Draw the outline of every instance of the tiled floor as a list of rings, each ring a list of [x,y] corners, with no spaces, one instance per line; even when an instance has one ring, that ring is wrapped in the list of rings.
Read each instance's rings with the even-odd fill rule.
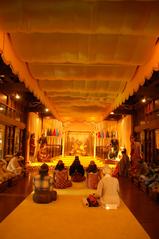
[[[121,197],[122,199],[137,219],[142,225],[149,235],[150,235],[151,239],[157,239],[159,238],[158,234],[159,222],[159,203],[157,203],[149,198],[146,194],[138,189],[137,186],[132,183],[129,179],[125,178],[121,178],[119,179],[120,183],[120,191]],[[30,194],[32,190],[31,177],[27,177],[20,179],[17,184],[7,189],[3,192],[0,193],[0,221],[1,221],[11,212],[16,208],[16,206],[24,200],[26,196]]]

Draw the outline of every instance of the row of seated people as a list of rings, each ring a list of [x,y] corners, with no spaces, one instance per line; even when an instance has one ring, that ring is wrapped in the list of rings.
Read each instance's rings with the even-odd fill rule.
[[[122,153],[121,159],[120,160],[115,169],[113,173],[113,176],[124,176],[128,177],[129,176],[135,184],[139,186],[141,190],[142,190],[149,193],[151,197],[158,201],[159,201],[159,166],[158,162],[151,164],[148,165],[147,162],[144,161],[144,157],[142,154],[140,157],[136,162],[135,169],[134,167],[128,156],[126,152],[126,149],[123,149],[121,153]]]
[[[54,181],[54,184],[55,188],[64,188],[72,186],[72,181],[75,182],[81,182],[87,179],[87,186],[94,189],[98,187],[97,186],[99,179],[99,170],[96,165],[94,161],[91,161],[89,165],[86,169],[87,176],[85,178],[85,171],[83,165],[82,166],[78,156],[76,156],[75,159],[69,169],[69,175],[68,177],[68,171],[64,164],[62,160],[59,160],[55,168],[53,177]],[[69,180],[69,176],[72,178]]]
[[[7,162],[6,161],[2,159],[1,161],[0,159],[0,183],[1,185],[4,181],[5,182],[15,176],[16,175],[12,172],[8,170],[7,169]]]
[[[159,165],[153,165],[155,164],[149,165],[143,160],[141,160],[138,162],[138,166],[136,170],[135,174],[132,175],[132,181],[134,181],[143,191],[147,192],[151,195],[156,195],[156,198],[153,199],[157,199],[159,202]]]
[[[112,171],[107,164],[103,170],[103,176],[100,180],[97,187],[97,191],[95,195],[96,198],[100,201],[100,205],[111,208],[118,208],[120,204],[119,191],[119,183],[117,178],[113,177],[112,176]],[[57,194],[56,190],[53,189],[54,185],[53,181],[53,177],[49,176],[49,169],[48,165],[44,163],[44,164],[41,165],[39,172],[39,174],[33,177],[33,190],[34,188],[33,197],[33,201],[37,203],[47,203],[58,200],[57,199]],[[62,165],[61,163],[60,161],[60,165]]]
[[[2,159],[0,161],[0,184],[4,184],[3,183],[8,181],[9,180],[16,177],[17,175],[21,175],[24,171],[25,170],[23,164],[24,166],[24,159],[21,155],[21,153],[17,152],[19,153],[17,153],[12,157],[8,163],[7,162],[6,160]]]

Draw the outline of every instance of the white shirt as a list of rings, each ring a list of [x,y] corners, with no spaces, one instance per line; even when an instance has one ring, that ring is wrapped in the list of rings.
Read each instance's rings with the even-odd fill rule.
[[[8,164],[7,169],[8,170],[17,174],[20,174],[22,169],[22,168],[19,163],[18,160],[19,160],[18,157],[14,156],[16,157],[11,158]]]
[[[120,203],[119,190],[119,184],[118,179],[107,174],[99,181],[97,188],[97,194],[100,198],[100,200],[103,205],[103,206],[112,205],[116,205],[118,207]]]

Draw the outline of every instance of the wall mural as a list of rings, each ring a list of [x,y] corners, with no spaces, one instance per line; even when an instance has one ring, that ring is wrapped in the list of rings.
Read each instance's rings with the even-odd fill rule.
[[[94,144],[94,137],[92,133],[91,132],[73,131],[69,131],[66,133],[65,144],[65,150],[64,154],[67,155],[74,155],[89,156],[93,156]]]

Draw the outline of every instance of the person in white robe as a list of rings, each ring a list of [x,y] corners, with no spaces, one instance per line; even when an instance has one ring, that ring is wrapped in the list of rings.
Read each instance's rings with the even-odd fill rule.
[[[103,175],[104,175],[100,181],[99,182],[97,188],[97,196],[99,197],[101,205],[105,208],[108,209],[114,209],[118,208],[120,204],[119,189],[119,182],[117,178],[111,176],[112,172],[111,168],[108,166],[106,166],[103,170]]]
[[[22,155],[21,157],[21,155],[18,151],[18,153],[16,153],[14,157],[11,158],[8,164],[7,169],[7,170],[16,174],[16,175],[20,175],[22,173],[23,169],[20,165],[19,161],[20,161],[24,159]]]

